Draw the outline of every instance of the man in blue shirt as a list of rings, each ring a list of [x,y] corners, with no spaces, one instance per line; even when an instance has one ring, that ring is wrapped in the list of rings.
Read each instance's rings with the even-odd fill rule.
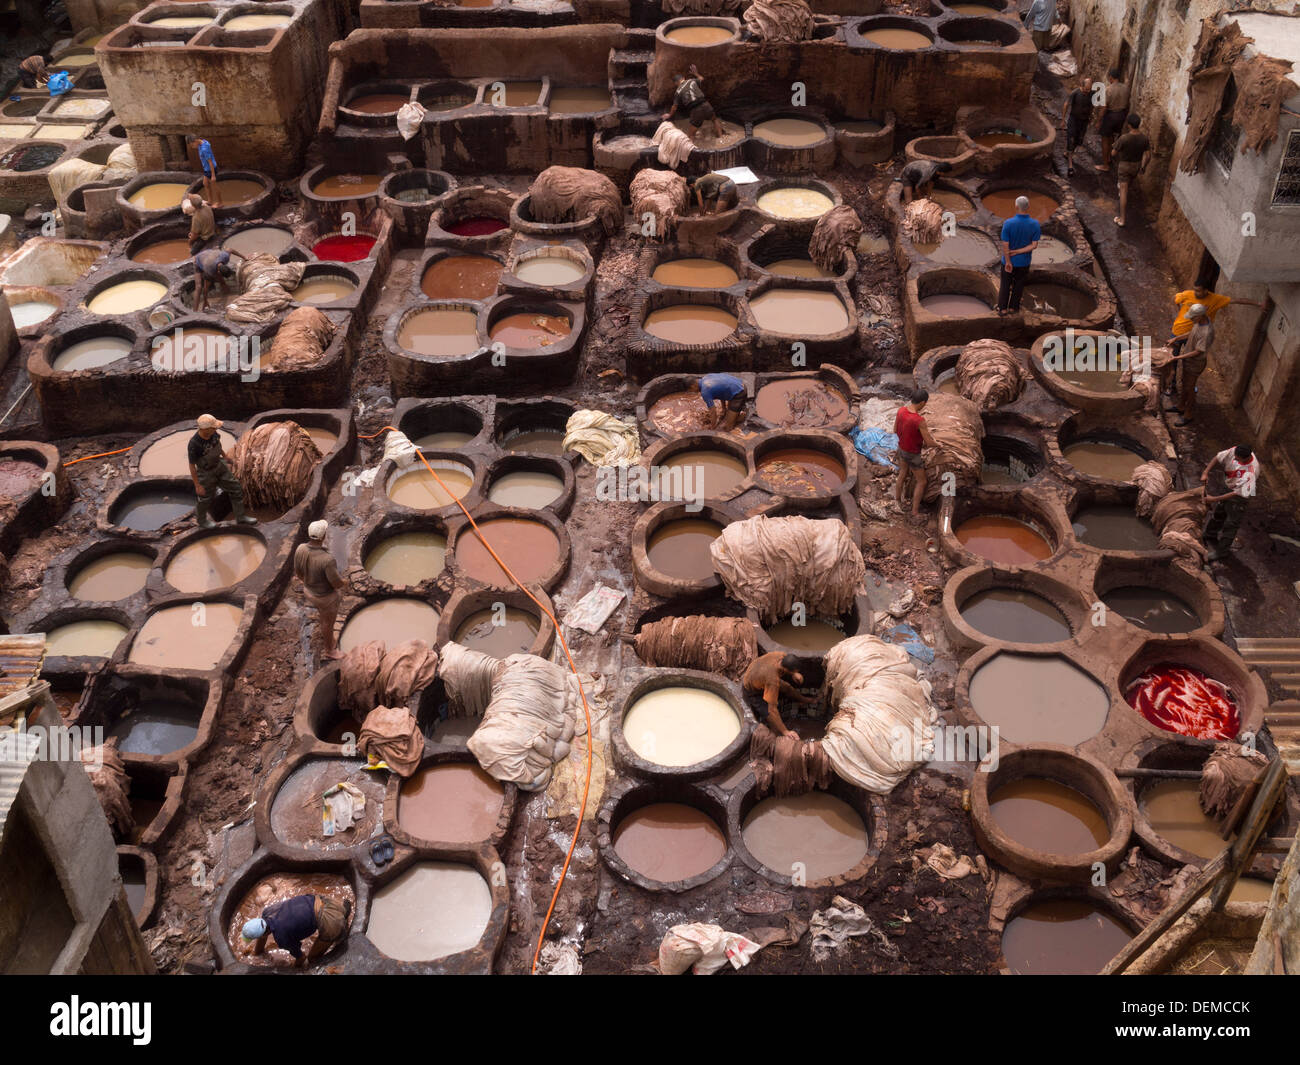
[[[206,199],[209,204],[219,205],[216,187],[217,173],[217,166],[211,145],[206,139],[199,138],[194,135],[187,135],[186,140],[187,146],[195,148],[202,173]]]
[[[1040,51],[1046,51],[1050,42],[1051,31],[1055,21],[1056,11],[1056,0],[1034,0],[1025,17],[1025,24],[1030,31],[1035,47]]]
[[[1041,236],[1041,228],[1038,222],[1029,216],[1029,199],[1021,195],[1016,201],[1017,214],[1003,224],[1001,232],[1001,246],[1002,268],[997,311],[1000,316],[1019,312],[1022,295],[1030,268],[1033,250],[1037,247]]]
[[[706,418],[710,428],[718,428],[720,423],[723,431],[729,431],[737,425],[745,412],[748,398],[744,382],[733,374],[707,374],[699,379],[700,394],[708,410]],[[715,411],[715,401],[719,401]]]

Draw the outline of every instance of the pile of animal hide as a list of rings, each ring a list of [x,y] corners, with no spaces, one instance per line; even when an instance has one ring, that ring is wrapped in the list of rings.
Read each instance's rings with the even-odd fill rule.
[[[292,311],[284,318],[273,339],[269,349],[261,358],[260,368],[269,371],[285,371],[311,368],[319,363],[334,336],[335,326],[328,316],[316,307],[302,306]]]
[[[794,42],[812,39],[814,20],[813,14],[805,0],[754,0],[744,12],[743,20],[751,38],[761,41],[776,42]]]
[[[634,648],[639,658],[650,665],[698,669],[727,676],[738,681],[757,654],[757,644],[754,626],[745,617],[714,617],[699,615],[669,617],[645,624],[635,637]]]
[[[671,171],[646,168],[640,172],[630,181],[629,190],[635,226],[642,228],[648,214],[653,217],[654,223],[653,238],[661,241],[668,238],[675,228],[678,217],[685,211],[688,200],[686,179]]]
[[[233,322],[266,324],[292,302],[292,293],[301,283],[307,264],[302,262],[281,263],[276,257],[266,253],[260,253],[241,259],[236,270],[236,281],[240,294],[228,302],[224,315]]]
[[[956,381],[960,395],[971,401],[982,411],[988,411],[1015,400],[1023,388],[1025,377],[1024,368],[1010,346],[1003,341],[983,339],[967,344],[958,360],[956,368]]]
[[[297,504],[304,496],[309,486],[314,468],[321,459],[321,454],[308,432],[293,421],[264,422],[244,432],[237,441],[233,453],[232,471],[242,486],[246,505],[251,508],[276,508],[282,512]]]
[[[913,244],[931,244],[939,242],[942,238],[942,223],[943,207],[935,201],[927,199],[915,199],[904,208],[904,216],[901,224],[903,232]]]
[[[979,485],[984,460],[982,445],[984,429],[979,408],[968,399],[944,393],[938,393],[931,396],[925,408],[924,417],[930,431],[938,446],[924,448],[923,459],[928,478],[925,499],[932,502],[944,491],[945,473],[955,477],[954,487],[959,489]]]
[[[553,224],[578,221],[594,215],[598,218],[606,235],[614,235],[622,230],[624,218],[623,203],[617,186],[606,176],[591,170],[565,166],[550,166],[537,176],[529,190],[529,206],[533,220],[540,223]]]
[[[847,205],[838,205],[827,212],[818,220],[809,243],[809,256],[816,265],[826,272],[838,274],[843,267],[845,256],[854,257],[863,229],[862,222],[853,208]]]

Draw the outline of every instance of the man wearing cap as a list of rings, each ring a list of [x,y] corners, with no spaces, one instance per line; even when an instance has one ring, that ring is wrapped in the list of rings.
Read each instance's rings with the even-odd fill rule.
[[[1210,460],[1200,478],[1203,485],[1208,485],[1210,473],[1217,466],[1223,470],[1228,492],[1221,495],[1206,495],[1205,502],[1215,504],[1204,531],[1204,539],[1207,545],[1212,545],[1208,557],[1211,562],[1221,559],[1229,553],[1241,523],[1248,501],[1255,496],[1260,464],[1249,446],[1244,444],[1221,451]]]
[[[1029,215],[1030,202],[1026,196],[1019,196],[1015,202],[1017,215],[1003,223],[1000,235],[1002,267],[997,308],[999,316],[1018,313],[1034,250],[1038,245],[1041,235],[1041,228],[1038,222]]]
[[[242,929],[243,939],[252,943],[251,953],[256,957],[263,953],[268,935],[274,937],[276,945],[290,953],[298,967],[306,967],[347,936],[351,920],[352,906],[350,899],[338,900],[316,894],[303,894],[271,904],[263,909],[261,916],[245,923]],[[314,934],[316,938],[304,955],[300,944]]]
[[[224,290],[228,282],[233,282],[239,253],[223,249],[214,248],[201,251],[194,257],[195,283],[194,307],[199,314],[204,310],[211,285],[216,284]]]
[[[336,659],[340,656],[335,646],[334,629],[340,598],[340,590],[344,584],[333,557],[324,544],[328,526],[325,520],[316,520],[308,526],[308,542],[299,545],[295,552],[293,563],[295,577],[302,583],[306,599],[317,610],[325,648],[322,659]]]
[[[188,235],[191,255],[196,255],[206,242],[216,235],[216,224],[213,210],[202,198],[195,194],[187,194],[182,203],[182,211],[190,220],[190,229]]]
[[[1195,384],[1208,365],[1208,352],[1215,336],[1215,330],[1204,305],[1198,303],[1188,307],[1187,316],[1193,323],[1180,354],[1171,359],[1165,371],[1172,367],[1181,370],[1181,391],[1178,405],[1172,408],[1181,415],[1174,423],[1179,427],[1189,424],[1194,413],[1196,397]]]
[[[734,375],[718,373],[701,376],[698,383],[699,391],[707,409],[706,419],[710,428],[720,428],[724,431],[730,431],[739,423],[745,413],[748,399],[746,387],[743,381]]]
[[[195,511],[197,524],[202,528],[212,528],[216,524],[208,516],[212,498],[217,489],[224,491],[230,501],[234,520],[239,524],[256,525],[257,519],[245,513],[242,486],[229,467],[228,462],[233,457],[224,451],[218,432],[223,423],[210,414],[204,414],[197,419],[197,432],[190,440],[187,451],[190,471],[198,498]]]

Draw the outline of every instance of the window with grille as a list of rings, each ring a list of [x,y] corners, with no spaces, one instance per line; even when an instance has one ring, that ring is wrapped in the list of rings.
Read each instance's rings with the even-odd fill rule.
[[[1242,131],[1240,127],[1231,121],[1237,96],[1237,92],[1233,79],[1229,78],[1224,93],[1221,108],[1214,125],[1208,147],[1210,153],[1227,173],[1231,172]]]
[[[1273,206],[1300,206],[1300,130],[1291,130],[1288,136],[1282,156],[1280,167],[1271,202]]]

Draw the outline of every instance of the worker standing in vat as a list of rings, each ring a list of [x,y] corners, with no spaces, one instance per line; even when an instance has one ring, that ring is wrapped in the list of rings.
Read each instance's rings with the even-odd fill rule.
[[[259,957],[264,951],[268,935],[274,937],[276,945],[290,953],[298,967],[305,967],[346,937],[351,921],[352,905],[350,900],[337,900],[317,894],[303,894],[271,904],[263,909],[261,916],[247,921],[242,928],[243,939],[252,942],[251,954]],[[314,934],[316,938],[305,954],[300,945]]]
[[[1104,106],[1099,123],[1099,133],[1101,138],[1102,160],[1096,170],[1105,172],[1110,170],[1113,138],[1122,131],[1129,111],[1130,95],[1130,88],[1122,79],[1121,71],[1116,67],[1110,70],[1104,96]]]
[[[213,209],[202,198],[195,194],[188,194],[182,204],[182,212],[191,219],[188,239],[190,243],[190,255],[196,255],[207,241],[216,235],[216,225]]]
[[[47,84],[49,79],[46,57],[40,54],[35,54],[23,60],[19,66],[19,76],[22,87],[28,89],[34,89]]]
[[[699,379],[698,386],[707,410],[706,419],[709,428],[720,428],[724,431],[730,431],[738,425],[746,411],[748,397],[745,383],[734,375],[718,373],[705,375]],[[715,400],[718,404],[715,410]]]
[[[232,259],[241,257],[237,252],[214,248],[198,252],[194,258],[195,280],[194,310],[199,313],[204,311],[210,287],[214,284],[220,285],[224,291],[227,284],[233,282],[236,275],[236,264]]]
[[[694,194],[697,205],[703,214],[714,214],[734,208],[738,202],[738,189],[734,181],[722,174],[713,172],[697,178],[688,179],[688,184]]]
[[[816,698],[803,695],[793,685],[803,683],[803,675],[797,671],[798,659],[793,653],[772,652],[757,657],[748,667],[742,678],[742,688],[749,695],[760,696],[766,707],[766,725],[779,735],[797,736],[783,722],[778,707],[780,697],[785,696],[803,705],[816,704]],[[759,712],[755,706],[756,717]]]
[[[927,487],[928,479],[922,452],[924,446],[937,446],[922,415],[929,398],[928,390],[918,389],[912,394],[908,403],[902,406],[896,414],[894,430],[899,442],[897,454],[899,467],[894,494],[899,511],[907,511],[906,495],[909,479],[916,478],[912,492],[911,519],[915,524],[923,524],[924,518],[921,512],[921,504]]]
[[[1004,223],[1000,234],[1003,269],[1001,273],[997,310],[999,316],[1018,313],[1034,250],[1038,245],[1041,235],[1041,225],[1029,215],[1029,199],[1021,195],[1015,200],[1016,215]]]
[[[1181,389],[1178,404],[1171,408],[1181,416],[1174,422],[1178,426],[1184,426],[1190,423],[1193,417],[1196,399],[1196,381],[1208,366],[1208,353],[1215,336],[1215,330],[1204,305],[1198,303],[1190,306],[1186,312],[1192,326],[1183,344],[1181,353],[1173,358],[1169,365],[1181,371]]]
[[[196,521],[200,528],[212,528],[216,524],[208,517],[213,495],[217,489],[224,491],[230,501],[234,520],[239,524],[256,525],[257,519],[245,513],[242,486],[229,467],[228,462],[233,457],[225,452],[218,431],[223,423],[210,414],[203,414],[197,420],[197,432],[190,440],[187,450],[190,472],[198,498],[196,505]]]
[[[1222,559],[1230,552],[1249,500],[1255,496],[1260,464],[1249,446],[1244,444],[1221,451],[1209,461],[1199,480],[1207,487],[1212,470],[1217,467],[1223,470],[1228,492],[1221,495],[1206,495],[1206,502],[1215,505],[1204,531],[1205,543],[1213,545],[1208,555],[1210,562]]]
[[[334,629],[340,598],[340,590],[344,584],[334,559],[324,542],[328,529],[327,521],[317,519],[308,526],[308,542],[298,546],[294,554],[293,567],[295,576],[302,585],[308,602],[318,611],[320,628],[324,644],[323,659],[332,660],[341,657],[335,646]]]
[[[670,121],[680,109],[686,115],[694,133],[698,135],[704,124],[710,121],[716,138],[722,140],[724,133],[723,126],[704,93],[703,80],[693,63],[687,76],[677,74],[674,79],[675,87],[673,102],[665,118]]]
[[[1078,87],[1071,92],[1064,106],[1063,115],[1065,126],[1065,160],[1067,168],[1067,176],[1074,176],[1073,155],[1081,143],[1091,123],[1093,110],[1092,91],[1092,79],[1085,76],[1080,81]]]
[[[1025,16],[1025,25],[1030,31],[1034,45],[1040,51],[1047,51],[1050,45],[1051,33],[1056,17],[1056,0],[1034,0]]]
[[[1139,130],[1140,118],[1135,114],[1128,114],[1127,121],[1128,131],[1116,141],[1114,152],[1117,163],[1117,176],[1119,211],[1114,220],[1119,227],[1124,227],[1131,183],[1145,168],[1151,156],[1151,147],[1148,137]]]
[[[219,198],[216,186],[218,169],[211,145],[206,139],[200,138],[195,135],[187,135],[186,140],[187,148],[196,151],[198,160],[203,176],[203,184],[209,203],[219,204]]]
[[[929,198],[933,190],[933,184],[937,174],[949,172],[952,168],[950,163],[925,160],[916,160],[907,164],[894,181],[902,184],[902,203],[906,205],[917,199]]]

